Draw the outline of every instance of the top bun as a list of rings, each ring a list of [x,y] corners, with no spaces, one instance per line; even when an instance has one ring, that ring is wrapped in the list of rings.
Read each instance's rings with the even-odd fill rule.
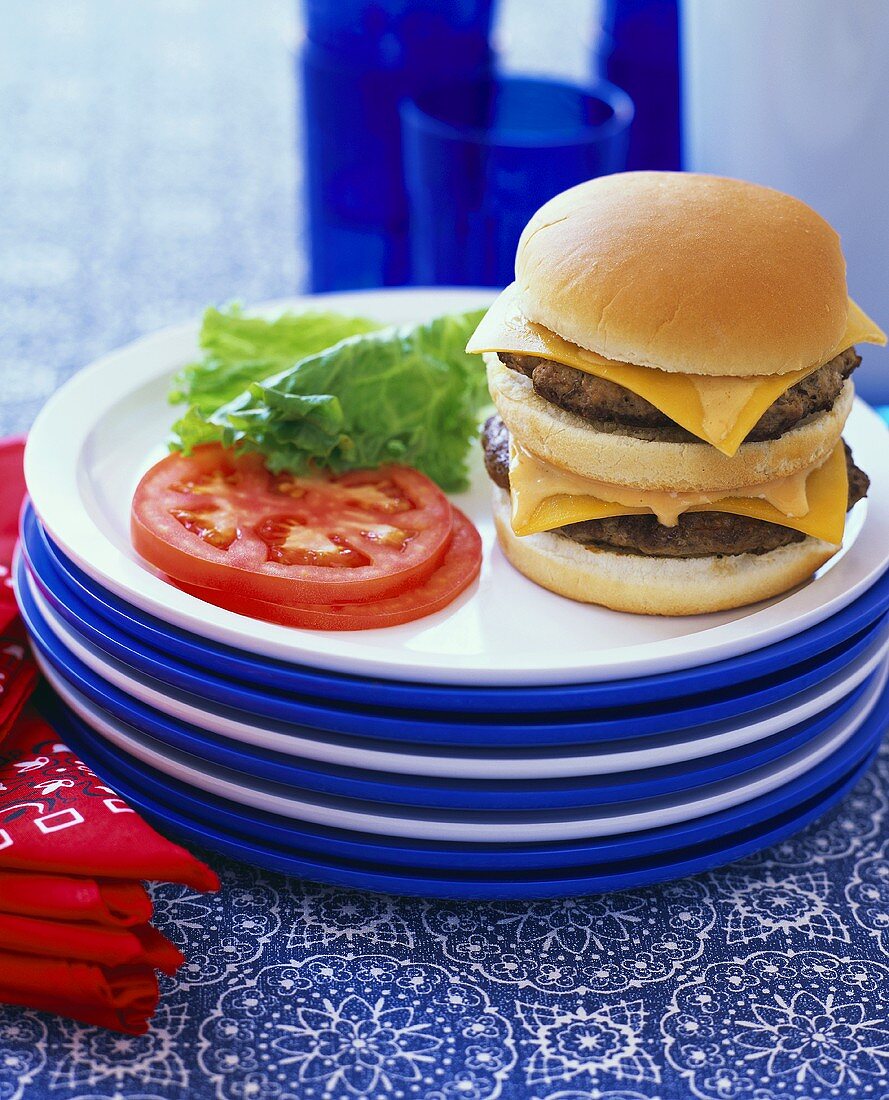
[[[690,374],[740,377],[779,374],[824,363],[840,351],[848,313],[845,265],[837,232],[808,205],[781,192],[739,180],[696,174],[651,171],[615,174],[585,182],[554,197],[536,212],[520,237],[516,259],[516,281],[519,303],[526,316],[568,340],[609,359]]]

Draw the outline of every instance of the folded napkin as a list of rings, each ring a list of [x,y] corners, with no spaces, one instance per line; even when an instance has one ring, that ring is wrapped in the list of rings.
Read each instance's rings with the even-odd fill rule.
[[[12,584],[12,561],[18,534],[19,515],[25,493],[25,485],[22,465],[24,438],[14,438],[0,442],[0,746],[32,692],[37,678],[37,671],[28,649],[25,633],[19,619]]]
[[[0,913],[41,917],[53,920],[73,921],[120,927],[128,927],[145,923],[151,919],[153,909],[151,900],[144,886],[136,882],[112,879],[107,880],[31,872],[0,871]]]
[[[0,441],[0,635],[5,635],[11,624],[17,621],[18,614],[11,583],[11,568],[14,549],[17,541],[19,514],[25,493],[25,486],[22,462],[24,450],[24,438],[15,438]]]
[[[211,869],[151,828],[64,745],[43,718],[28,705],[0,749],[0,1002],[25,1005],[131,1034],[143,1034],[158,1002],[156,968],[172,976],[185,959],[176,947],[146,922],[152,907],[139,880],[175,881],[199,890],[218,890],[218,878]]]
[[[129,965],[147,965],[172,977],[185,960],[180,951],[149,923],[125,929],[90,924],[58,921],[0,913],[0,942],[5,950],[25,954],[97,963],[110,967]]]
[[[162,837],[95,775],[75,754],[58,741],[56,733],[35,710],[28,706],[0,748],[0,869],[181,883],[201,891],[215,891],[220,885],[214,872],[180,846]]]
[[[38,677],[18,615],[11,584],[11,567],[24,488],[21,440],[0,442],[0,1002],[29,1006],[131,1034],[144,1034],[159,997],[156,969],[172,976],[185,960],[177,948],[147,923],[153,910],[142,880],[171,881],[200,890],[217,890],[220,882],[210,868],[151,828],[59,740],[53,728],[27,703]]]
[[[159,997],[158,983],[152,968],[148,965],[126,966],[109,968],[90,963],[53,959],[45,959],[0,949],[0,1002],[21,1005],[69,1017],[76,1020],[136,1035],[143,1034],[148,1030],[148,1021],[155,1011]]]
[[[37,681],[37,667],[30,654],[24,632],[13,624],[6,623],[7,635],[0,638],[0,753],[4,742],[33,691]],[[0,592],[5,593],[8,589],[3,585]],[[0,617],[5,613],[0,605]]]

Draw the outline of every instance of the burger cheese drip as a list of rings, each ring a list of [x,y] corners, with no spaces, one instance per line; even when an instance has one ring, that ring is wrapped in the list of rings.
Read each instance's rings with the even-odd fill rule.
[[[842,542],[848,494],[846,460],[842,442],[836,446],[826,460],[784,477],[745,488],[727,491],[687,492],[644,490],[584,478],[546,462],[511,441],[509,475],[512,505],[512,528],[520,536],[560,528],[569,524],[624,515],[652,514],[665,527],[675,527],[684,512],[722,511],[779,524],[837,545]]]

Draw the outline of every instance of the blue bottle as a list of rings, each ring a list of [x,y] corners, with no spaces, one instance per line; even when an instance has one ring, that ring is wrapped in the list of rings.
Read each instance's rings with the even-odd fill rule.
[[[305,171],[311,291],[323,291],[405,284],[411,281],[408,242],[408,212],[403,180],[399,111],[401,101],[437,84],[480,75],[489,69],[490,55],[489,39],[493,0],[304,0],[307,35],[298,62],[303,87]]]
[[[636,113],[630,137],[627,169],[653,169],[676,170],[681,169],[680,90],[680,62],[678,0],[606,0],[603,27],[606,38],[604,71],[608,79],[629,94],[635,105]]]

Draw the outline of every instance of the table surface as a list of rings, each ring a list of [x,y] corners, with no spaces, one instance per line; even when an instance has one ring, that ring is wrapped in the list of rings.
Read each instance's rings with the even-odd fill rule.
[[[210,857],[225,883],[219,896],[208,898],[168,885],[154,889],[158,926],[186,950],[189,962],[176,979],[163,979],[163,1000],[150,1035],[135,1040],[34,1013],[0,1007],[0,1097],[265,1100],[339,1100],[349,1097],[581,1100],[779,1100],[889,1100],[889,1035],[885,994],[889,978],[889,760],[886,755],[836,812],[773,851],[714,873],[658,888],[574,901],[526,904],[453,904],[397,899],[324,888]],[[304,272],[297,237],[291,4],[282,0],[130,0],[13,0],[0,8],[0,324],[4,335],[0,435],[24,430],[58,382],[98,354],[161,325],[192,317],[209,301],[279,297],[300,288]]]

